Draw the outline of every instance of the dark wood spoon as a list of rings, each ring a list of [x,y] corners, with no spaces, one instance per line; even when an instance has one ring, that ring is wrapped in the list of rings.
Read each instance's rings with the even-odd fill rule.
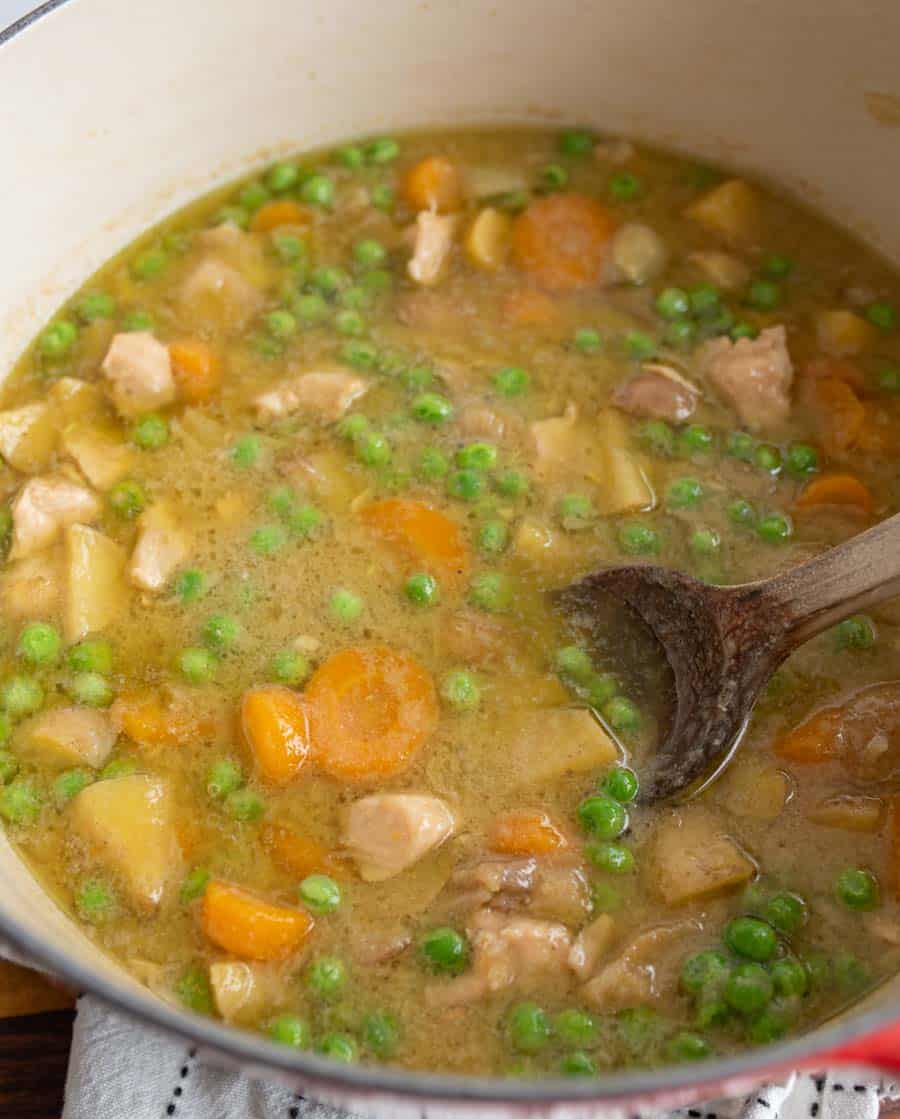
[[[803,564],[771,579],[725,587],[710,586],[678,571],[648,564],[603,569],[560,591],[557,600],[566,614],[584,620],[598,614],[608,594],[625,603],[647,626],[660,645],[674,677],[674,709],[667,734],[641,776],[641,801],[648,803],[680,793],[705,775],[715,776],[739,744],[757,698],[772,674],[793,650],[828,627],[861,610],[900,593],[900,513]]]

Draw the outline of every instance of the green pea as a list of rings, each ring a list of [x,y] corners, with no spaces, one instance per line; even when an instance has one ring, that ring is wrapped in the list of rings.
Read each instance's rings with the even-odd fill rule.
[[[306,658],[296,650],[286,649],[275,654],[270,662],[269,671],[270,678],[285,685],[295,687],[302,683],[310,674],[310,665]]]
[[[496,572],[487,572],[476,577],[472,582],[469,593],[469,599],[472,604],[485,611],[494,613],[506,611],[510,606],[513,598],[513,586],[507,576]]]
[[[43,798],[35,782],[27,778],[18,777],[0,789],[0,815],[10,824],[27,825],[35,823],[41,812]]]
[[[530,377],[527,371],[521,367],[507,366],[496,372],[493,377],[493,385],[500,394],[507,397],[516,397],[525,393],[530,388]]]
[[[557,673],[576,682],[585,683],[593,673],[594,669],[592,660],[588,652],[576,644],[559,648],[554,655],[554,667]]]
[[[680,1031],[667,1043],[667,1053],[671,1060],[682,1062],[701,1060],[710,1056],[712,1051],[710,1044],[707,1039],[696,1033],[685,1031]]]
[[[368,418],[365,415],[357,413],[346,416],[339,421],[336,430],[338,435],[342,438],[350,441],[354,441],[368,431],[370,426]]]
[[[717,950],[707,949],[694,954],[684,961],[680,975],[681,986],[688,994],[699,995],[702,991],[720,988],[731,973],[731,963],[723,953]]]
[[[265,320],[266,331],[274,338],[285,339],[293,335],[297,329],[297,321],[293,314],[286,310],[274,310],[266,315]]]
[[[640,713],[635,705],[630,700],[623,696],[614,696],[603,705],[602,712],[604,718],[615,731],[622,732],[632,732],[637,730],[641,723]]]
[[[12,533],[13,525],[13,517],[10,508],[7,506],[0,505],[0,548],[4,549],[9,545]]]
[[[404,592],[408,600],[416,605],[425,606],[435,605],[440,597],[438,584],[434,577],[426,572],[419,572],[410,576],[404,586]]]
[[[0,752],[0,784],[5,785],[16,775],[19,769],[19,761],[9,750],[3,749]],[[8,738],[10,729],[9,721],[6,716],[1,716],[5,723],[6,736],[4,740]]]
[[[364,147],[363,151],[366,162],[377,165],[389,163],[396,159],[400,151],[399,143],[394,138],[388,137],[382,137],[371,141]]]
[[[268,171],[265,177],[265,187],[273,193],[284,193],[297,185],[300,175],[299,169],[296,164],[287,162],[280,162],[273,165]]]
[[[872,648],[875,643],[877,635],[874,623],[867,615],[855,615],[840,622],[835,628],[835,634],[838,647],[844,650],[864,650]]]
[[[376,208],[385,211],[389,211],[393,208],[395,199],[395,193],[393,188],[387,184],[377,184],[370,189],[370,200],[372,205]]]
[[[665,338],[668,344],[680,349],[688,349],[696,342],[698,334],[696,324],[689,320],[683,319],[670,322],[667,326],[665,332]]]
[[[769,254],[763,261],[760,269],[763,275],[770,279],[785,279],[794,271],[794,262],[790,257],[782,254]]]
[[[522,1002],[512,1008],[507,1019],[507,1027],[511,1044],[517,1051],[525,1053],[535,1053],[541,1050],[549,1041],[552,1033],[550,1023],[544,1010],[532,1002]]]
[[[597,352],[601,349],[602,343],[602,339],[600,334],[596,329],[587,327],[577,329],[573,337],[573,343],[576,349],[583,354],[592,354]]]
[[[321,266],[314,271],[310,279],[313,286],[324,296],[336,296],[340,290],[350,285],[351,279],[348,273],[336,266]]]
[[[243,775],[239,766],[233,760],[226,758],[221,758],[214,761],[207,772],[206,781],[206,791],[209,796],[215,799],[221,799],[243,785]]]
[[[311,175],[300,189],[300,197],[311,206],[318,206],[329,207],[334,201],[334,183],[325,175]]]
[[[481,552],[490,555],[494,555],[503,552],[509,542],[509,532],[507,524],[501,520],[491,520],[481,526],[478,537],[478,547]]]
[[[221,653],[228,651],[236,644],[240,634],[240,626],[236,619],[230,615],[218,614],[209,617],[202,628],[203,643],[214,652]]]
[[[0,687],[0,706],[11,719],[16,720],[34,714],[42,708],[45,700],[44,692],[40,683],[32,677],[16,675],[8,678]]]
[[[757,310],[765,312],[776,309],[781,301],[781,291],[777,283],[767,280],[759,280],[752,283],[747,293],[747,303]]]
[[[133,773],[137,773],[137,766],[131,758],[114,758],[111,762],[107,762],[105,766],[100,770],[100,781],[108,781],[115,777],[130,777]]]
[[[637,776],[634,771],[624,766],[616,766],[607,773],[603,781],[603,789],[616,800],[624,804],[632,802],[637,795],[639,784]]]
[[[691,477],[684,477],[675,480],[669,485],[666,496],[667,504],[673,508],[690,508],[696,506],[704,496],[703,486],[698,479]]]
[[[449,470],[449,463],[445,455],[436,448],[425,448],[418,457],[416,471],[419,477],[427,481],[436,481],[446,476]]]
[[[646,422],[638,431],[638,438],[651,452],[662,457],[668,457],[673,454],[675,447],[675,436],[671,427],[665,421],[655,420]]]
[[[714,993],[703,993],[698,1000],[695,1018],[695,1023],[699,1028],[704,1029],[721,1026],[729,1021],[732,1016],[732,1009],[724,998]]]
[[[591,909],[594,914],[613,912],[620,908],[622,899],[618,890],[608,882],[598,882],[592,884],[591,895]]]
[[[311,1035],[309,1027],[305,1020],[294,1014],[282,1014],[270,1023],[268,1029],[269,1035],[276,1043],[298,1049],[308,1049],[311,1039]]]
[[[591,1015],[583,1011],[574,1008],[570,1008],[560,1012],[553,1018],[552,1031],[555,1037],[564,1045],[573,1047],[588,1046],[595,1042],[597,1034],[597,1024]]]
[[[354,258],[357,264],[364,268],[377,267],[387,259],[387,251],[379,241],[372,239],[364,239],[355,244],[353,250]]]
[[[115,896],[108,884],[99,879],[91,879],[83,884],[76,893],[74,903],[77,914],[84,921],[90,924],[101,924],[110,919],[115,913],[117,907]]]
[[[187,969],[175,985],[175,994],[186,1007],[196,1013],[205,1014],[211,1014],[213,1010],[213,996],[207,973],[200,965],[194,964]]]
[[[425,933],[418,945],[419,958],[424,967],[433,972],[448,975],[455,975],[465,970],[469,961],[469,946],[465,937],[452,927],[443,926],[432,929]]]
[[[638,330],[627,331],[624,337],[624,347],[627,358],[637,361],[643,361],[655,356],[657,349],[656,341],[648,333]]]
[[[615,1023],[616,1032],[620,1040],[633,1056],[644,1054],[662,1038],[664,1026],[658,1013],[652,1008],[645,1006],[637,1006],[622,1011],[616,1016]]]
[[[248,788],[240,788],[228,793],[224,799],[224,809],[231,817],[240,822],[254,822],[261,818],[265,810],[264,802],[258,793]]]
[[[835,983],[842,994],[846,996],[854,996],[858,995],[871,984],[872,976],[869,965],[850,952],[842,952],[837,955],[833,962],[833,971]]]
[[[684,454],[691,456],[709,453],[713,446],[713,434],[709,429],[701,425],[693,424],[684,428],[679,432],[678,441],[679,448]]]
[[[725,1000],[731,1008],[744,1015],[753,1015],[763,1010],[771,1000],[774,992],[774,986],[770,974],[758,963],[753,962],[738,965],[725,983],[724,994]]]
[[[131,431],[131,440],[140,448],[146,450],[157,450],[164,446],[168,443],[170,435],[169,423],[164,417],[158,414],[152,413],[142,417],[136,422]]]
[[[630,849],[620,844],[589,842],[585,847],[585,853],[590,862],[595,866],[604,871],[617,874],[628,873],[634,869],[635,864],[634,855]]]
[[[348,336],[360,336],[366,332],[366,324],[364,319],[357,311],[348,309],[338,312],[334,320],[335,329],[341,334]]]
[[[346,1064],[355,1062],[358,1057],[358,1050],[357,1045],[353,1038],[347,1034],[341,1033],[331,1033],[324,1036],[319,1043],[318,1050],[321,1055],[333,1061]]]
[[[271,198],[271,191],[261,182],[257,181],[246,184],[238,196],[238,202],[241,207],[251,213],[257,210]]]
[[[186,569],[177,576],[174,588],[175,595],[185,604],[194,601],[199,598],[207,591],[207,577],[203,571],[196,569]]]
[[[641,193],[642,187],[641,179],[629,172],[620,172],[612,176],[609,183],[609,192],[612,199],[618,202],[626,202],[633,201]]]
[[[706,528],[696,530],[689,539],[689,545],[692,551],[699,556],[708,556],[715,555],[720,549],[721,541],[718,533],[712,529]]]
[[[326,315],[328,311],[328,304],[322,295],[318,293],[308,293],[300,296],[293,302],[293,311],[297,319],[306,325],[310,325],[321,321]]]
[[[772,444],[760,444],[755,448],[754,455],[754,463],[758,468],[776,476],[781,470],[782,466],[782,458],[780,450]]]
[[[561,189],[568,183],[569,175],[567,170],[559,164],[549,164],[540,169],[538,175],[538,179],[541,187],[547,191],[553,191]]]
[[[384,1060],[388,1059],[395,1054],[400,1042],[400,1029],[398,1021],[394,1015],[385,1011],[374,1011],[365,1015],[361,1022],[361,1031],[364,1045],[378,1058]]]
[[[244,469],[257,465],[262,453],[262,444],[260,438],[255,435],[248,435],[238,439],[229,450],[229,458],[236,467]]]
[[[724,938],[726,945],[738,955],[756,961],[764,962],[772,958],[777,948],[777,935],[774,929],[766,922],[754,917],[738,917],[729,922],[725,929]]]
[[[404,370],[401,374],[401,381],[403,385],[407,390],[412,391],[419,395],[431,385],[434,380],[434,376],[430,368],[426,366],[415,366]]]
[[[593,148],[593,138],[589,132],[582,130],[569,130],[562,133],[558,142],[559,149],[562,154],[573,157],[589,155]]]
[[[581,1051],[575,1051],[564,1055],[561,1059],[559,1067],[562,1075],[567,1076],[576,1076],[593,1077],[597,1075],[598,1071],[596,1062],[588,1053]]]
[[[54,626],[43,622],[33,622],[25,626],[20,633],[17,648],[17,655],[28,664],[37,667],[50,667],[58,661],[62,647],[62,638]]]
[[[183,905],[187,905],[203,896],[207,886],[212,877],[210,871],[203,867],[197,867],[189,872],[182,884],[179,895],[180,900]]]
[[[360,278],[358,286],[364,290],[369,298],[374,298],[389,291],[393,285],[393,275],[385,269],[371,269]]]
[[[110,507],[115,514],[125,520],[133,520],[146,508],[147,500],[145,492],[137,482],[127,480],[116,483],[109,492],[108,499]]]
[[[804,995],[808,989],[809,979],[807,972],[803,964],[795,958],[786,957],[776,961],[772,966],[772,979],[776,993],[787,997]]]
[[[275,555],[283,549],[287,541],[286,533],[280,525],[262,525],[251,534],[248,543],[252,550],[261,556],[268,557]]]
[[[860,868],[848,868],[841,872],[835,883],[835,894],[839,901],[849,909],[856,911],[866,911],[878,907],[880,896],[878,881],[870,871]]]
[[[79,317],[83,322],[88,323],[104,319],[110,318],[115,314],[116,306],[114,299],[106,293],[101,292],[87,293],[78,304],[77,312]]]
[[[343,148],[337,153],[339,161],[346,167],[352,169],[356,169],[362,166],[364,159],[363,151],[359,146],[351,145]]]
[[[756,514],[752,505],[744,499],[737,499],[729,503],[726,509],[726,514],[731,522],[736,525],[751,526],[755,523]]]
[[[421,394],[414,399],[411,406],[411,411],[414,417],[421,422],[436,425],[446,422],[454,416],[454,407],[450,400],[438,394],[429,392]]]
[[[778,544],[786,542],[793,534],[793,525],[791,520],[786,514],[778,513],[771,513],[761,518],[757,523],[756,530],[761,539],[770,544]]]
[[[777,1008],[769,1007],[747,1024],[747,1038],[755,1044],[769,1044],[783,1037],[787,1030],[789,1024],[786,1015]]]
[[[143,309],[136,309],[126,314],[122,320],[122,329],[126,332],[143,332],[152,331],[155,327],[155,322],[151,314],[147,311]]]
[[[675,320],[687,315],[691,308],[689,294],[682,289],[675,287],[669,287],[660,292],[656,299],[655,305],[659,316],[669,320]]]
[[[691,288],[688,293],[690,312],[696,317],[702,319],[708,319],[717,315],[721,308],[721,295],[719,291],[714,285],[707,283],[702,283]]]
[[[58,808],[62,808],[75,796],[90,784],[93,780],[93,774],[87,770],[81,769],[73,769],[60,774],[55,780],[53,786],[53,798]]]
[[[484,488],[483,476],[480,470],[466,469],[459,469],[448,475],[447,482],[447,491],[450,496],[456,499],[469,502],[474,501],[480,497]]]
[[[895,328],[897,320],[897,312],[893,306],[884,302],[876,302],[871,304],[866,308],[865,315],[867,321],[884,332],[890,332]]]
[[[378,361],[378,353],[375,347],[369,342],[356,340],[347,343],[341,350],[341,356],[343,361],[355,368],[362,369],[373,369]]]
[[[475,676],[465,668],[452,669],[444,675],[440,686],[441,695],[449,705],[458,710],[473,710],[479,706],[481,699],[481,688]]]
[[[507,470],[499,475],[496,480],[496,488],[502,495],[511,498],[519,498],[525,496],[529,489],[529,480],[522,472],[515,470]]]
[[[370,306],[372,302],[372,296],[368,289],[358,283],[346,288],[340,293],[338,298],[341,305],[350,310],[357,312]],[[340,333],[348,335],[361,335],[366,329],[365,322],[361,316],[357,315],[359,328],[348,328],[347,324],[354,322],[349,317],[338,315],[335,320],[335,324]]]
[[[566,494],[560,499],[558,510],[560,519],[564,527],[571,531],[588,527],[594,516],[594,508],[590,498],[581,494]]]
[[[342,960],[334,956],[321,956],[314,960],[307,969],[305,976],[306,984],[312,994],[321,999],[330,1000],[337,996],[346,985],[348,976],[346,968]]]
[[[367,432],[355,441],[354,447],[357,458],[365,465],[375,467],[384,466],[391,462],[392,456],[391,444],[385,436],[376,432]]]
[[[131,271],[135,279],[139,281],[148,281],[156,278],[162,274],[168,262],[167,255],[160,249],[151,249],[141,254],[132,262]]]
[[[330,614],[335,620],[344,624],[352,623],[358,620],[362,613],[364,604],[362,598],[347,588],[338,588],[331,595],[328,606]]]
[[[658,533],[651,527],[640,522],[627,522],[619,527],[617,533],[617,542],[622,551],[631,555],[643,555],[658,554],[661,548],[661,543]]]
[[[786,467],[789,473],[795,477],[803,478],[818,470],[819,464],[818,452],[815,447],[801,443],[794,443],[789,446],[786,457]]]
[[[250,214],[244,207],[231,205],[222,207],[218,210],[213,217],[210,223],[213,226],[219,226],[225,224],[232,224],[245,231],[249,227],[250,219]]]
[[[492,469],[496,464],[498,455],[496,447],[487,443],[478,442],[465,445],[456,452],[455,459],[457,464],[461,469],[481,471]]]
[[[525,190],[515,190],[502,193],[496,197],[495,203],[498,208],[509,213],[518,213],[525,209],[529,202],[530,198],[530,193]]]
[[[176,660],[176,665],[180,673],[188,682],[198,685],[208,683],[214,680],[218,665],[216,657],[205,648],[190,647],[181,651]]]
[[[775,929],[787,935],[793,934],[801,928],[807,919],[807,909],[806,904],[802,898],[795,894],[783,892],[774,895],[767,901],[763,909],[763,916]]]
[[[331,914],[341,905],[341,891],[339,885],[331,877],[321,874],[312,874],[302,880],[299,886],[299,895],[302,902],[314,913],[320,915]]]
[[[590,705],[596,709],[602,709],[611,698],[615,696],[618,690],[618,683],[615,677],[609,673],[599,673],[593,672],[583,686],[579,687],[579,692],[584,694]]]
[[[577,806],[576,815],[583,830],[602,839],[615,839],[628,827],[628,813],[620,803],[604,793],[597,793],[586,798]]]
[[[725,446],[725,452],[729,457],[738,459],[742,462],[752,462],[756,451],[756,440],[745,431],[732,431]]]

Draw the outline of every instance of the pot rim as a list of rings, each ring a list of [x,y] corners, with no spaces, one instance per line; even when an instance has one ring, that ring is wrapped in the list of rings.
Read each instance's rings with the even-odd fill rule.
[[[360,1065],[338,1065],[311,1052],[295,1052],[258,1035],[181,1010],[159,999],[147,998],[128,986],[120,986],[57,948],[52,942],[35,935],[0,907],[0,931],[18,951],[83,992],[94,994],[116,1009],[196,1045],[205,1047],[257,1069],[268,1068],[287,1078],[301,1079],[340,1094],[395,1096],[409,1100],[479,1104],[574,1104],[607,1103],[694,1092],[706,1086],[713,1090],[727,1081],[750,1083],[801,1065],[810,1066],[810,1059],[870,1034],[897,1020],[900,1009],[888,1003],[866,1013],[845,1018],[785,1042],[692,1065],[661,1066],[654,1069],[600,1076],[589,1081],[558,1077],[535,1080],[493,1077],[465,1077]],[[0,32],[0,49],[46,16],[73,0],[48,0]]]

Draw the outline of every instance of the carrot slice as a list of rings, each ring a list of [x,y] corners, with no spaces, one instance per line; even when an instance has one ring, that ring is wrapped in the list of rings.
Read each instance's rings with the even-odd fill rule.
[[[464,581],[469,571],[470,557],[461,529],[453,520],[426,503],[400,498],[391,498],[370,504],[361,511],[361,521],[372,529],[395,550],[410,569],[425,569],[448,585]]]
[[[271,685],[251,689],[244,693],[241,704],[241,723],[244,736],[253,754],[256,765],[265,778],[277,784],[285,784],[296,778],[303,768],[310,752],[309,721],[306,706],[301,696],[286,687]]]
[[[613,219],[597,201],[578,193],[555,193],[531,203],[515,221],[512,237],[513,258],[520,268],[550,290],[569,290],[597,282],[606,248],[614,229]]]
[[[451,161],[441,156],[429,156],[414,165],[406,174],[403,180],[401,191],[404,197],[411,207],[416,210],[435,210],[440,213],[452,212],[461,208],[463,197],[462,186],[458,171]]]
[[[794,728],[776,742],[774,749],[779,756],[797,763],[820,763],[834,759],[840,754],[843,743],[842,731],[844,716],[841,708],[829,708],[817,713]]]
[[[550,297],[543,293],[532,289],[525,288],[509,292],[503,303],[503,315],[511,323],[524,326],[552,324],[557,316],[557,311]]]
[[[284,870],[301,879],[313,873],[345,874],[347,870],[346,865],[332,852],[312,838],[299,833],[289,826],[272,824],[262,828],[261,835],[262,843],[270,853],[275,863]]]
[[[865,387],[865,377],[859,366],[845,358],[822,356],[810,360],[804,368],[804,375],[816,379],[834,379],[842,381],[848,385],[856,392],[862,392]]]
[[[545,813],[538,811],[523,811],[507,811],[496,818],[488,836],[488,844],[491,849],[500,853],[519,856],[540,856],[564,849],[568,846],[567,838]]]
[[[837,506],[848,507],[866,514],[870,513],[874,504],[873,496],[867,486],[855,476],[847,473],[833,473],[823,475],[810,481],[796,498],[796,506],[797,510],[811,510],[824,506]]]
[[[865,408],[854,390],[846,381],[833,377],[807,378],[802,391],[802,398],[825,450],[829,455],[839,455],[853,447],[859,438],[866,418]]]
[[[282,226],[293,225],[307,225],[311,223],[311,214],[309,210],[293,200],[287,199],[269,201],[261,206],[254,215],[250,223],[250,229],[254,232],[269,232]]]
[[[204,891],[200,919],[203,932],[217,946],[241,958],[260,961],[281,960],[295,952],[312,930],[314,922],[307,912],[296,908],[271,904],[238,887],[219,880],[211,880]]]
[[[222,379],[221,364],[209,345],[197,338],[180,342],[172,343],[169,348],[174,377],[182,399],[189,403],[202,403],[211,399],[219,387]]]
[[[331,776],[346,781],[361,781],[390,776],[404,771],[438,724],[438,705],[434,685],[429,673],[413,658],[384,646],[347,648],[329,657],[315,672],[306,689],[305,695],[309,703],[313,758],[321,769]]]
[[[173,747],[200,739],[210,741],[216,738],[220,729],[218,720],[209,712],[192,711],[183,704],[165,705],[155,694],[143,692],[132,692],[120,694],[111,710],[113,720],[127,737],[139,745]]]

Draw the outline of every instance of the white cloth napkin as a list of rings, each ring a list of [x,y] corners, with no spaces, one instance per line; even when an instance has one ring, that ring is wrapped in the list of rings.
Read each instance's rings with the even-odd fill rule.
[[[236,1073],[202,1065],[193,1047],[115,1012],[90,996],[79,998],[68,1074],[63,1119],[271,1119],[341,1119],[341,1113],[293,1093],[279,1085],[252,1081]],[[900,1096],[900,1084],[872,1078],[871,1070],[844,1069],[823,1075],[794,1074],[784,1083],[767,1085],[745,1098],[713,1102],[663,1115],[646,1116],[641,1119],[877,1119],[882,1101]]]

